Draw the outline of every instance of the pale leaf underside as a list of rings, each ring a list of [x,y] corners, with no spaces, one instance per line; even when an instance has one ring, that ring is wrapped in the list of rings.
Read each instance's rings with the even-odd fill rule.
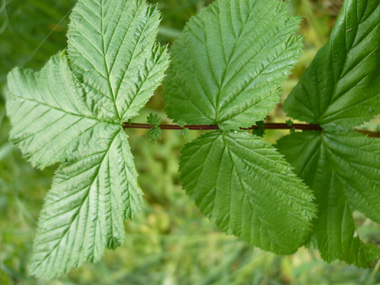
[[[85,96],[81,87],[70,72],[64,58],[57,56],[52,58],[40,72],[15,68],[8,76],[8,89],[7,112],[13,126],[11,133],[11,140],[20,147],[24,155],[31,161],[33,165],[42,168],[76,156],[78,146],[81,142],[85,144],[89,141],[96,126],[102,128],[85,103]]]
[[[136,116],[138,111],[144,106],[160,83],[164,76],[163,71],[168,67],[168,56],[166,48],[161,48],[155,41],[160,20],[160,14],[156,7],[148,5],[145,1],[137,0],[125,1],[88,0],[78,2],[70,17],[71,21],[68,34],[68,54],[73,71],[87,88],[87,99],[90,106],[97,111],[99,118],[116,121],[125,121]]]
[[[123,222],[123,218],[132,218],[142,204],[141,193],[137,185],[137,177],[127,141],[127,137],[122,130],[115,128],[114,133],[108,132],[98,138],[97,142],[102,142],[109,147],[99,146],[92,146],[92,153],[79,159],[62,165],[56,172],[52,188],[48,194],[40,217],[37,237],[34,244],[34,254],[31,266],[32,273],[44,278],[51,278],[56,276],[57,272],[63,273],[85,262],[95,262],[101,258],[106,246],[113,249],[123,243],[125,235]]]
[[[52,164],[65,162],[57,169],[52,188],[48,194],[40,217],[31,266],[31,273],[41,278],[53,278],[85,262],[98,260],[103,254],[105,247],[114,249],[124,241],[123,218],[131,218],[139,211],[142,200],[134,163],[126,135],[122,129],[122,123],[137,114],[161,82],[168,64],[168,53],[155,42],[160,16],[158,11],[141,0],[107,1],[80,0],[73,11],[70,24],[68,58],[63,54],[53,57],[40,72],[15,68],[8,77],[7,111],[13,126],[11,138],[20,148],[25,156],[36,166],[43,168]]]
[[[106,246],[114,247],[121,244],[124,238],[122,218],[131,218],[139,210],[141,202],[141,191],[137,184],[137,175],[126,136],[119,125],[97,120],[85,103],[85,96],[80,85],[70,72],[65,56],[54,56],[40,72],[16,69],[8,76],[8,90],[7,110],[14,127],[10,137],[21,149],[23,153],[35,165],[41,168],[58,162],[69,161],[61,166],[56,173],[52,189],[48,194],[39,222],[38,232],[34,245],[34,254],[30,271],[39,277],[50,278],[68,270],[73,266],[77,266],[86,261],[98,260]]]

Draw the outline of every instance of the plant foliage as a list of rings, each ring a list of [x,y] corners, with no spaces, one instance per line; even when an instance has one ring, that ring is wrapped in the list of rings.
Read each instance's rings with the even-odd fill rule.
[[[258,136],[231,132],[227,130],[250,126],[263,119],[279,100],[280,86],[297,60],[302,50],[301,38],[295,34],[299,24],[299,18],[290,16],[287,4],[276,0],[264,1],[247,0],[239,1],[220,0],[213,3],[190,21],[182,35],[174,44],[172,51],[172,62],[165,83],[165,97],[168,115],[175,120],[182,120],[188,123],[216,124],[227,132],[215,132],[200,138],[186,146],[180,159],[180,171],[184,188],[204,214],[213,219],[221,229],[238,236],[259,247],[278,253],[294,253],[306,240],[315,211],[310,190],[292,173],[288,164],[273,148],[262,141]]]
[[[380,113],[380,3],[376,1],[369,1],[346,0],[328,43],[321,49],[292,92],[285,103],[285,109],[292,118],[321,124],[325,130],[321,133],[296,133],[281,139],[278,143],[279,150],[294,167],[296,172],[314,192],[319,210],[318,219],[314,220],[314,229],[311,240],[319,249],[323,258],[329,262],[338,259],[363,267],[370,267],[380,256],[380,250],[373,245],[366,245],[361,241],[352,215],[353,211],[359,211],[376,222],[380,223],[380,155],[380,144],[379,140],[355,133],[352,128],[372,118],[374,114]]]
[[[177,120],[182,120],[189,124],[217,124],[225,130],[236,129],[243,127],[249,127],[266,117],[268,113],[278,102],[281,91],[280,87],[297,61],[302,52],[302,38],[296,34],[301,18],[289,16],[288,4],[275,0],[264,1],[250,0],[234,1],[218,0],[203,10],[199,15],[194,17],[190,20],[181,36],[176,40],[172,48],[172,60],[165,86],[165,100],[167,104],[166,110],[170,118]]]
[[[380,199],[379,193],[380,145],[377,139],[371,139],[353,132],[339,134],[327,132],[322,133],[296,133],[281,139],[277,144],[280,150],[295,168],[296,173],[313,189],[319,209],[318,218],[314,222],[314,228],[312,239],[316,244],[325,260],[330,262],[339,259],[363,267],[368,267],[380,257],[380,250],[373,245],[366,245],[361,240],[352,215],[353,211],[357,210],[379,223],[380,219],[379,211]]]
[[[186,145],[182,153],[180,169],[183,185],[189,196],[193,198],[203,214],[209,217],[222,229],[227,232],[238,236],[250,243],[267,250],[282,254],[290,254],[295,252],[305,241],[310,230],[310,221],[314,216],[314,206],[311,202],[313,198],[309,190],[291,171],[288,164],[275,149],[260,138],[244,132],[225,132],[215,131],[207,134]]]
[[[328,42],[318,53],[310,66],[302,76],[300,81],[286,101],[284,107],[288,114],[296,119],[316,124],[320,124],[326,129],[351,129],[371,119],[380,112],[380,45],[380,3],[376,1],[364,0],[346,0]]]
[[[294,129],[277,143],[278,151],[261,138],[265,132],[264,119],[278,102],[282,84],[302,53],[302,37],[296,34],[301,19],[289,14],[288,3],[278,0],[217,0],[191,19],[172,47],[172,59],[164,85],[164,98],[168,115],[181,126],[184,136],[188,131],[186,124],[218,125],[219,129],[204,135],[185,145],[180,158],[180,175],[184,188],[203,214],[213,220],[219,228],[263,249],[282,254],[292,254],[302,245],[317,246],[326,261],[341,260],[363,267],[371,266],[380,256],[380,251],[375,245],[364,243],[360,238],[353,217],[353,211],[359,211],[380,224],[380,142],[357,133],[353,129],[380,112],[380,3],[368,0],[346,0],[328,43],[319,52],[285,103],[285,109],[292,118],[321,126],[323,131],[297,133]],[[155,42],[161,15],[155,6],[150,6],[143,0],[79,0],[72,12],[69,26],[67,51],[54,56],[39,72],[16,67],[8,76],[7,93],[7,112],[12,124],[11,139],[34,166],[41,169],[60,162],[40,217],[30,272],[40,278],[53,278],[85,262],[95,262],[102,256],[105,248],[114,249],[123,243],[125,236],[123,219],[132,219],[141,207],[142,199],[133,158],[123,126],[138,114],[160,84],[169,65],[168,51]],[[155,141],[161,136],[160,117],[150,114],[148,121],[152,126],[148,134]],[[255,124],[259,127],[251,134],[244,129]],[[288,126],[293,126],[293,120],[287,120]]]
[[[160,16],[158,10],[142,1],[135,0],[123,1],[82,1],[78,2],[72,13],[68,39],[68,58],[65,53],[53,57],[40,72],[16,68],[8,75],[7,111],[13,125],[11,138],[20,148],[25,156],[36,166],[43,168],[58,162],[63,163],[56,173],[52,188],[48,194],[40,218],[31,266],[31,273],[43,278],[51,278],[85,262],[98,260],[102,255],[105,247],[113,249],[124,241],[123,218],[132,218],[139,210],[141,203],[141,191],[137,183],[137,175],[126,136],[121,123],[135,116],[151,96],[160,83],[168,64],[168,53],[155,42]]]

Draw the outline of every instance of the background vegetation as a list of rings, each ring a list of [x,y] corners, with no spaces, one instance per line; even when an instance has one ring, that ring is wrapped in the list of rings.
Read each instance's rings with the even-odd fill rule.
[[[302,248],[292,256],[282,257],[253,248],[233,237],[227,236],[202,217],[190,199],[186,197],[180,186],[177,169],[179,152],[184,143],[199,135],[194,131],[184,138],[176,131],[164,131],[162,138],[158,143],[150,142],[144,130],[130,131],[131,143],[140,177],[139,181],[145,194],[145,208],[132,222],[126,222],[127,243],[115,251],[107,251],[103,260],[94,265],[86,265],[49,284],[268,284],[337,284],[369,284],[380,283],[379,263],[371,270],[360,269],[337,262],[330,264],[324,263],[316,252]],[[27,267],[39,213],[45,195],[49,188],[54,167],[41,171],[33,169],[21,156],[8,140],[9,125],[4,108],[5,99],[1,94],[0,99],[0,284],[48,284],[28,276]],[[69,12],[76,1],[34,0],[0,0],[0,87],[4,86],[7,72],[17,64],[37,68],[41,67],[51,55],[66,47],[65,36]],[[284,99],[320,47],[325,44],[343,1],[339,0],[291,0],[292,13],[305,17],[299,32],[305,35],[305,53],[290,79],[284,85]],[[171,43],[178,35],[189,18],[211,1],[201,0],[150,0],[158,4],[163,14],[163,21],[159,36],[159,41]],[[357,215],[357,221],[363,238],[380,244],[380,227],[361,216]],[[159,90],[135,122],[145,122],[148,113],[158,113],[167,122],[163,109],[162,97]],[[284,115],[280,107],[268,117],[267,121],[285,121]],[[284,133],[272,131],[264,137],[272,143]],[[375,128],[377,121],[373,121],[367,128]]]

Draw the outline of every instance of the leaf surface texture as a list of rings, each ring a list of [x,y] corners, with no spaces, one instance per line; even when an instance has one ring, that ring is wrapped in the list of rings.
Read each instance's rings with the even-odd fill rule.
[[[83,157],[61,165],[56,172],[52,188],[47,195],[39,221],[38,230],[34,245],[34,253],[30,271],[39,277],[48,278],[56,277],[58,273],[66,273],[72,268],[80,265],[85,262],[94,262],[102,258],[105,247],[113,249],[124,242],[125,234],[123,222],[123,218],[131,218],[140,208],[142,202],[140,189],[137,184],[137,175],[126,137],[123,131],[114,126],[107,130],[103,130],[103,136],[97,135],[96,144],[90,145],[92,152]]]
[[[288,164],[276,150],[260,138],[244,132],[226,133],[215,131],[202,136],[184,147],[180,161],[180,170],[183,186],[187,193],[195,202],[203,214],[213,220],[220,228],[228,233],[233,234],[261,248],[282,254],[290,254],[295,252],[305,241],[311,228],[311,220],[314,216],[315,212],[311,191],[292,173]]]
[[[289,15],[288,4],[275,0],[262,1],[258,0],[218,0],[205,9],[197,16],[191,19],[180,37],[175,42],[172,49],[172,62],[164,85],[166,108],[169,117],[177,121],[184,121],[189,124],[217,124],[224,129],[235,129],[252,126],[255,122],[263,119],[279,100],[280,86],[287,77],[291,68],[295,65],[302,51],[302,37],[295,35],[299,25],[300,19]]]
[[[341,128],[350,129],[372,119],[376,114],[380,113],[380,1],[364,0],[346,0],[327,44],[318,53],[310,66],[305,72],[298,84],[291,93],[285,103],[284,107],[289,116],[309,123],[320,124],[329,129]]]
[[[319,211],[318,217],[314,222],[313,236],[324,260],[331,262],[337,259],[361,267],[370,267],[380,256],[380,250],[372,244],[366,244],[360,240],[353,216],[353,212],[357,210],[378,223],[380,222],[380,142],[376,139],[372,139],[354,132],[344,133],[339,135],[334,133],[304,132],[290,135],[283,138],[278,142],[278,149],[294,167],[296,172],[314,192]]]
[[[11,120],[13,127],[11,134],[12,141],[19,146],[25,156],[31,161],[33,165],[42,168],[75,156],[80,143],[86,144],[91,138],[94,128],[104,128],[107,123],[97,121],[94,115],[87,106],[84,92],[79,83],[71,73],[64,58],[57,55],[52,58],[41,71],[37,72],[27,69],[15,68],[8,76],[7,112]]]
[[[105,247],[113,249],[123,243],[125,237],[123,219],[132,218],[139,211],[142,200],[142,194],[137,182],[137,174],[126,135],[122,128],[122,122],[137,115],[163,79],[169,60],[168,52],[155,42],[160,16],[157,9],[140,0],[105,1],[101,0],[80,0],[72,11],[68,45],[68,57],[63,53],[52,58],[42,70],[37,72],[18,68],[12,71],[8,77],[7,111],[13,125],[11,137],[28,159],[36,166],[42,168],[57,163],[63,163],[56,172],[51,190],[48,194],[40,217],[30,272],[40,278],[48,279],[56,277],[85,262],[96,262],[103,254]]]
[[[119,0],[115,1],[99,0],[83,0],[78,2],[70,17],[71,21],[68,34],[68,52],[72,70],[89,90],[88,99],[100,118],[117,121],[125,121],[137,115],[139,110],[143,107],[161,82],[168,64],[168,57],[166,48],[161,48],[155,41],[160,21],[160,14],[156,6],[151,6],[140,0]]]

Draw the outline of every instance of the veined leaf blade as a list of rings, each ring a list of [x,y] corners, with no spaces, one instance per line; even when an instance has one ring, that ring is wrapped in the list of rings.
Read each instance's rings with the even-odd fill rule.
[[[180,170],[183,186],[189,196],[193,198],[202,213],[214,221],[220,228],[228,233],[233,234],[260,248],[282,254],[290,254],[295,252],[306,240],[311,228],[311,220],[314,216],[315,212],[311,191],[292,173],[289,165],[276,150],[260,138],[242,132],[234,133],[224,133],[216,131],[207,134],[185,146],[180,161]]]
[[[262,1],[256,0],[218,0],[190,20],[183,33],[175,42],[172,49],[172,60],[167,79],[164,84],[166,108],[169,117],[177,121],[183,120],[190,124],[216,124],[225,129],[235,129],[252,126],[255,122],[263,119],[279,100],[280,86],[286,78],[302,52],[302,38],[295,35],[299,25],[300,19],[289,15],[287,4],[277,0]]]
[[[35,166],[42,168],[60,162],[75,156],[78,151],[78,145],[88,143],[95,127],[102,123],[96,120],[91,111],[87,106],[84,92],[79,84],[70,72],[66,62],[66,58],[56,54],[41,71],[37,72],[16,68],[8,75],[7,96],[7,112],[13,126],[11,133],[11,139],[21,150],[24,156]]]
[[[68,61],[64,54],[55,57],[39,72],[17,68],[9,75],[7,109],[13,125],[12,138],[34,165],[41,167],[64,162],[56,173],[52,188],[47,197],[39,222],[39,227],[35,243],[31,272],[38,277],[48,279],[55,277],[87,261],[94,262],[102,256],[105,247],[114,249],[124,241],[123,217],[131,219],[139,211],[142,200],[135,167],[126,135],[122,129],[121,123],[135,116],[151,96],[162,80],[169,61],[168,50],[155,42],[160,16],[156,7],[148,5],[144,0],[120,0],[116,1],[94,0],[79,0],[73,11],[69,34]]]
[[[321,135],[319,132],[304,132],[289,135],[278,141],[278,149],[294,167],[296,172],[314,192],[319,211],[318,217],[314,222],[314,229],[312,237],[321,253],[322,258],[328,262],[339,260],[361,267],[370,267],[380,256],[380,251],[374,244],[366,244],[361,241],[352,214],[354,210],[358,210],[377,221],[379,217],[378,210],[380,203],[378,196],[380,186],[379,182],[380,170],[379,142],[354,132],[340,135],[325,133]]]
[[[374,115],[380,113],[380,27],[380,2],[368,0],[361,1],[354,0],[346,0],[328,42],[318,53],[310,66],[305,72],[298,83],[285,102],[284,108],[290,117],[316,124],[320,123],[326,128],[332,129],[336,127],[350,129],[372,119]]]
[[[123,217],[127,216],[132,217],[139,209],[141,202],[141,191],[137,184],[137,176],[125,134],[115,127],[113,132],[108,131],[97,135],[97,147],[92,146],[92,153],[71,162],[63,164],[57,171],[54,179],[52,188],[48,194],[40,217],[38,230],[34,245],[34,252],[31,265],[31,273],[41,278],[50,279],[67,272],[73,267],[79,266],[85,262],[95,262],[102,257],[105,247],[114,248],[122,243],[125,237],[123,222]]]
[[[144,0],[121,0],[117,1],[95,0],[80,0],[72,12],[68,35],[68,53],[72,70],[88,89],[88,93],[98,114],[99,118],[105,118],[119,122],[125,121],[137,115],[137,111],[142,108],[162,81],[169,59],[166,48],[161,48],[155,42],[161,15],[155,6],[148,5]]]

